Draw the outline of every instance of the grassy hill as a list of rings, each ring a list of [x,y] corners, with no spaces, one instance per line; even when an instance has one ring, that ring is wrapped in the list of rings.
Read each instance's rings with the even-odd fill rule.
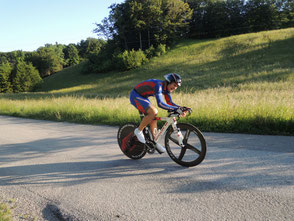
[[[294,28],[280,30],[261,32],[210,40],[183,40],[163,56],[153,59],[147,64],[138,69],[125,72],[113,72],[101,74],[80,74],[84,64],[71,67],[45,79],[43,84],[37,93],[30,93],[14,95],[1,95],[0,113],[28,117],[56,120],[63,120],[87,123],[121,124],[129,120],[138,122],[137,111],[129,104],[128,95],[134,85],[143,80],[151,78],[163,79],[163,75],[170,72],[176,72],[181,74],[183,78],[183,85],[173,97],[174,101],[180,105],[191,106],[194,110],[192,116],[185,120],[197,125],[201,130],[208,131],[237,132],[272,134],[294,134]],[[159,114],[165,114],[162,110]]]
[[[194,92],[198,90],[220,87],[236,87],[247,84],[251,85],[255,83],[269,83],[293,80],[293,68],[294,54],[293,50],[294,42],[294,28],[281,30],[256,33],[236,36],[214,40],[185,40],[179,44],[165,55],[159,58],[156,58],[141,68],[131,71],[119,73],[96,74],[82,75],[81,72],[82,65],[67,69],[46,79],[40,91],[62,92],[97,93],[104,95],[115,95],[118,91],[123,95],[127,95],[129,91],[134,85],[142,80],[150,78],[158,78],[162,79],[163,74],[170,72],[179,72],[183,77],[184,81],[182,91]],[[112,90],[118,88],[116,92]]]

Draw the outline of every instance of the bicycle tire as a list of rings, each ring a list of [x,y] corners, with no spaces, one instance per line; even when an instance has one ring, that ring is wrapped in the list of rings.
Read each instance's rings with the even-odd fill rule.
[[[207,148],[205,139],[201,132],[198,128],[193,125],[185,123],[178,123],[177,126],[181,131],[184,137],[183,144],[184,142],[184,147],[180,146],[173,132],[174,132],[172,126],[169,127],[165,136],[165,145],[167,152],[171,159],[180,165],[186,167],[191,167],[195,166],[199,164],[204,160],[206,153]],[[188,157],[186,155],[188,149],[190,153]],[[195,154],[195,160],[193,153]]]
[[[127,123],[119,128],[117,135],[117,138],[119,146],[122,152],[128,157],[135,160],[140,159],[144,157],[147,151],[145,145],[139,142],[133,132],[137,127],[138,126],[132,123]]]

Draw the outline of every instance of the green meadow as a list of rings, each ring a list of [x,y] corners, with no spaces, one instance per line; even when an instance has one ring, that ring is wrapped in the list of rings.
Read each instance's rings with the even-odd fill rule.
[[[151,59],[148,63],[137,69],[124,72],[94,73],[83,74],[84,63],[68,68],[45,79],[38,91],[33,93],[7,94],[0,94],[0,114],[39,119],[95,124],[120,125],[128,121],[139,122],[139,116],[137,110],[131,106],[128,97],[131,90],[138,83],[149,78],[163,79],[163,75],[170,72],[176,72],[182,75],[183,79],[182,86],[172,95],[174,103],[194,108],[191,116],[181,120],[195,125],[203,131],[265,134],[294,135],[294,28],[286,29],[247,34],[218,39],[198,40],[183,40],[173,47],[163,56]],[[165,110],[160,110],[159,115],[166,115]],[[155,105],[155,100],[151,99]]]

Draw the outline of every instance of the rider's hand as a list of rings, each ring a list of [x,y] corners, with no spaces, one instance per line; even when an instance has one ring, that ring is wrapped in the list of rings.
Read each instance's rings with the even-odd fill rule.
[[[192,112],[192,109],[188,107],[180,107],[177,109],[177,113],[181,116],[179,117],[186,117],[187,115],[188,114]]]
[[[175,111],[177,114],[182,115],[184,112],[182,107],[178,107]]]
[[[186,117],[186,116],[188,112],[189,111],[185,111],[179,116],[182,117]]]
[[[179,114],[180,117],[185,117],[186,116],[188,112],[185,107],[179,107],[176,109],[176,113]]]

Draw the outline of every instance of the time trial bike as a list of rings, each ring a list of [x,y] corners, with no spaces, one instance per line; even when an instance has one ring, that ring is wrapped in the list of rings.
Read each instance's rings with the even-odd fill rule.
[[[133,123],[127,123],[120,127],[117,135],[118,143],[122,152],[128,157],[135,160],[143,158],[146,153],[153,154],[156,149],[156,144],[165,133],[164,141],[167,152],[171,159],[180,165],[186,167],[192,167],[198,165],[204,160],[206,153],[206,142],[204,137],[200,130],[192,124],[184,123],[178,123],[176,120],[180,118],[180,114],[175,111],[168,112],[168,117],[156,117],[156,120],[161,121],[165,121],[165,123],[160,130],[158,130],[153,138],[151,131],[149,126],[144,129],[143,133],[145,137],[146,143],[144,144],[138,141],[137,137],[134,134],[134,130],[139,126]],[[182,107],[182,112],[187,111],[190,115],[192,112],[191,108]],[[140,112],[141,120],[144,116],[144,114]]]

